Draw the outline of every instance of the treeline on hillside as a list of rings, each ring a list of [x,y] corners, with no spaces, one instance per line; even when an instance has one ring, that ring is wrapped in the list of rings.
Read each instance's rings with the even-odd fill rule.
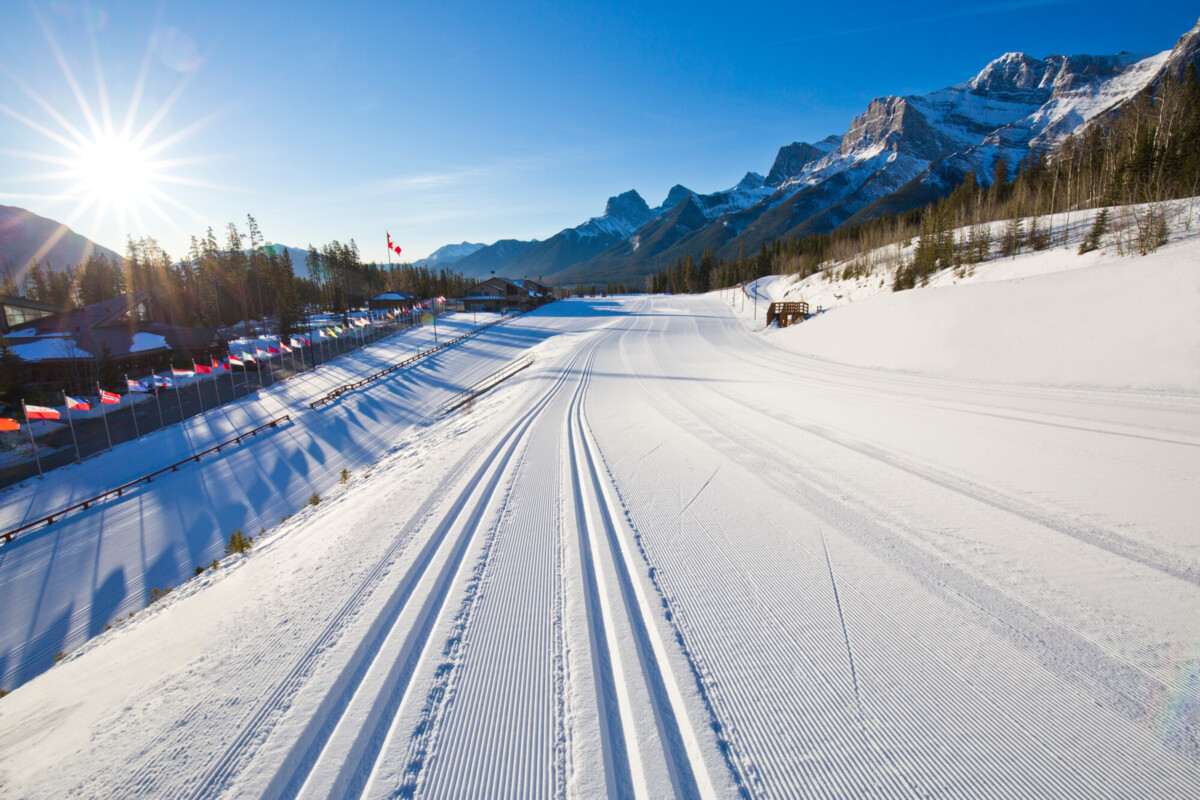
[[[474,282],[445,268],[435,271],[425,266],[416,267],[408,264],[386,265],[361,262],[357,247],[353,240],[347,245],[335,241],[316,249],[310,244],[306,266],[312,279],[307,287],[311,291],[308,301],[329,309],[340,311],[365,304],[366,300],[383,292],[400,291],[419,297],[459,296]]]
[[[1164,76],[1154,89],[1142,93],[1108,119],[1093,123],[1080,135],[1070,137],[1052,153],[1033,152],[1014,169],[1000,158],[985,189],[970,171],[950,195],[932,205],[824,234],[764,243],[752,257],[741,252],[736,260],[717,259],[713,250],[704,252],[698,262],[688,255],[647,278],[646,291],[676,293],[703,292],[773,274],[812,275],[833,262],[847,262],[847,276],[870,267],[855,260],[862,254],[888,245],[918,242],[913,257],[898,268],[893,289],[911,288],[938,270],[982,262],[996,254],[1009,256],[1026,249],[1042,249],[1071,240],[1073,213],[1102,206],[1149,204],[1147,209],[1135,216],[1137,251],[1146,253],[1166,242],[1167,228],[1162,201],[1200,194],[1200,87],[1195,66],[1189,64],[1181,79]],[[1109,217],[1101,212],[1080,250],[1097,246]],[[1064,214],[1057,232],[1037,224],[1037,217]],[[989,222],[1007,221],[1000,235],[993,238]],[[1033,220],[1026,229],[1024,218]]]
[[[364,305],[369,298],[385,291],[403,291],[421,297],[460,294],[471,282],[445,269],[438,272],[409,265],[384,266],[362,262],[355,241],[344,244],[335,241],[316,249],[309,245],[309,278],[296,277],[288,249],[266,243],[253,216],[247,216],[246,234],[229,222],[222,243],[210,227],[202,238],[192,237],[187,258],[176,262],[152,237],[128,240],[124,264],[94,252],[85,263],[58,271],[43,263],[32,265],[21,285],[5,274],[0,294],[25,296],[36,301],[71,308],[92,304],[130,292],[147,290],[152,314],[157,319],[183,326],[220,327],[252,319],[275,319],[280,333],[294,333],[306,309],[317,308],[339,313]]]

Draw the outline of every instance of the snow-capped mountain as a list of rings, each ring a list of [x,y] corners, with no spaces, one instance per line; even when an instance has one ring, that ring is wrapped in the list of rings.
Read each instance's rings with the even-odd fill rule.
[[[948,194],[971,169],[986,186],[999,158],[1012,170],[1033,151],[1050,152],[1072,134],[1152,86],[1166,72],[1178,76],[1188,64],[1200,63],[1200,22],[1169,51],[1150,55],[1052,55],[1039,59],[1023,53],[1007,53],[989,62],[974,78],[924,95],[875,98],[842,135],[832,135],[814,144],[796,141],[781,148],[766,177],[751,171],[732,189],[701,195],[676,185],[663,205],[649,210],[635,191],[611,198],[604,214],[528,249],[503,268],[515,274],[537,274],[558,283],[636,278],[690,254],[694,257],[711,248],[722,258],[735,258],[740,250],[751,253],[770,240],[831,231],[842,224],[914,208]]]
[[[458,244],[450,244],[440,247],[427,257],[414,262],[414,266],[424,266],[439,269],[453,264],[487,246],[483,243],[472,243],[464,241]]]

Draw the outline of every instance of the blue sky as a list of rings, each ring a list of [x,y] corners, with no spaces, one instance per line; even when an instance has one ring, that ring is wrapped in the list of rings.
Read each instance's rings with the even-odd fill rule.
[[[123,252],[126,234],[154,236],[176,258],[185,255],[189,236],[255,215],[267,239],[295,246],[356,239],[365,258],[386,260],[385,229],[416,259],[449,242],[544,238],[602,212],[606,198],[632,188],[656,206],[676,182],[703,193],[730,187],[749,169],[766,174],[780,145],[841,133],[874,96],[928,92],[969,78],[1000,54],[1155,52],[1167,49],[1198,20],[1194,2],[1153,2],[1131,14],[1127,3],[1054,1],[789,3],[370,2],[266,4],[235,2],[9,2],[0,39],[0,201],[63,221],[104,245]],[[107,134],[124,144],[113,161],[152,162],[153,168],[119,191],[90,151]]]

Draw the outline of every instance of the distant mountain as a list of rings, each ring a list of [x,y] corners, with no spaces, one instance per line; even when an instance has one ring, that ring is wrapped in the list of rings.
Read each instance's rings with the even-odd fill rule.
[[[470,243],[465,241],[459,244],[449,244],[439,248],[426,258],[413,262],[413,266],[424,266],[436,269],[440,269],[455,263],[485,247],[484,243]]]
[[[1052,151],[1069,135],[1104,118],[1167,74],[1178,75],[1190,64],[1200,64],[1200,22],[1172,50],[1153,55],[1051,55],[1041,60],[1022,53],[1007,53],[992,61],[970,80],[924,95],[878,97],[843,132],[814,143],[794,142],[781,148],[766,178],[751,171],[730,190],[701,195],[676,185],[660,207],[650,209],[634,191],[610,199],[604,215],[545,240],[492,259],[490,267],[511,277],[540,276],[552,283],[621,280],[637,285],[638,279],[689,254],[696,258],[709,247],[724,259],[736,258],[739,252],[753,253],[773,239],[829,232],[840,226],[919,207],[950,193],[970,170],[987,186],[1001,157],[1012,171],[1029,153]]]
[[[293,274],[299,278],[306,278],[310,277],[307,265],[308,250],[279,244],[271,244],[266,246],[273,249],[277,253],[283,250],[287,251],[292,262],[293,270]]]
[[[479,249],[473,253],[460,259],[454,263],[454,270],[470,278],[483,279],[489,277],[494,273],[506,275],[506,266],[520,255],[537,243],[537,241],[525,241],[510,239],[505,239]]]
[[[31,263],[48,262],[52,269],[59,270],[84,263],[93,252],[99,252],[120,263],[124,260],[119,254],[93,242],[60,223],[18,207],[0,206],[0,271],[9,270],[15,279],[20,280]]]

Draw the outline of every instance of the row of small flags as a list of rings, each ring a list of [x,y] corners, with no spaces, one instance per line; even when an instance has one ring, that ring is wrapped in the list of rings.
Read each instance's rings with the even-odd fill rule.
[[[193,361],[192,370],[172,368],[171,378],[206,375],[229,370],[233,366],[244,366],[246,362],[256,363],[257,359],[290,353],[296,348],[311,347],[311,339],[297,335],[290,338],[290,345],[281,340],[275,345],[268,345],[265,350],[256,346],[252,354],[248,349],[235,354],[231,351],[225,360],[210,359],[210,364],[203,364]],[[131,393],[150,393],[162,388],[173,388],[173,381],[165,376],[151,375],[149,386],[141,381],[126,379],[126,390]],[[441,296],[407,307],[398,308],[381,315],[380,322],[414,314],[421,310],[434,308],[435,304],[445,304],[445,298]],[[317,330],[317,338],[338,338],[349,331],[350,327],[361,328],[373,323],[369,318],[352,318],[346,326],[336,325]],[[22,403],[27,421],[61,419],[62,413],[54,408]],[[88,401],[62,393],[66,410],[91,411],[93,405]],[[122,401],[119,394],[104,389],[96,384],[100,405],[118,404]],[[20,425],[17,419],[0,418],[0,432],[20,430]],[[36,448],[31,432],[31,440]],[[41,470],[39,458],[39,475]]]

